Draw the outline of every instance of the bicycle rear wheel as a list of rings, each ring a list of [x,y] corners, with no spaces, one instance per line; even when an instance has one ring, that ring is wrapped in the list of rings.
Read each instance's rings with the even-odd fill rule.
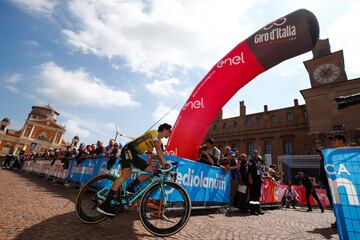
[[[185,189],[176,183],[169,181],[165,181],[163,190],[162,191],[160,182],[155,184],[145,192],[141,200],[139,210],[140,219],[144,227],[151,233],[157,236],[166,237],[175,234],[181,230],[187,223],[191,213],[191,201]]]
[[[76,214],[79,219],[83,222],[89,224],[93,224],[98,223],[106,219],[108,217],[100,213],[95,209],[103,202],[107,194],[116,178],[115,176],[107,174],[103,174],[95,177],[89,180],[80,190],[76,199]]]

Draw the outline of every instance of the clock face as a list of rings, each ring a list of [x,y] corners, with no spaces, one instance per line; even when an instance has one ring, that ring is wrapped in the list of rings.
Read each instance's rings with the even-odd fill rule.
[[[340,74],[340,69],[337,65],[330,63],[326,63],[328,64],[323,64],[319,66],[314,70],[313,75],[314,80],[315,80],[320,83],[328,83],[332,82],[338,78]]]

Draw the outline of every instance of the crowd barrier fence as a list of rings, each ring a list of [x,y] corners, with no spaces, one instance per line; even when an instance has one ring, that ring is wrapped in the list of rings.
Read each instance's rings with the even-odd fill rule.
[[[183,186],[187,191],[191,199],[194,206],[201,208],[222,206],[230,204],[230,173],[220,168],[173,156],[166,156],[167,160],[179,162],[176,182]],[[94,159],[84,159],[79,165],[76,160],[71,160],[67,169],[64,169],[60,160],[47,160],[27,161],[24,163],[23,170],[48,177],[60,181],[66,181],[79,186],[85,183],[91,178],[100,174],[108,173],[118,176],[121,171],[121,167],[118,160],[114,162],[113,166],[107,170],[108,158],[96,158]],[[260,202],[264,205],[275,204],[279,204],[282,198],[283,192],[286,186],[268,179],[263,182]],[[316,189],[318,195],[324,206],[329,206],[329,202],[325,189]],[[293,186],[299,196],[300,204],[306,204],[305,189],[299,186]],[[137,173],[135,170],[130,179],[136,179]],[[316,206],[316,202],[311,198],[311,204]],[[146,156],[142,156],[145,162]]]

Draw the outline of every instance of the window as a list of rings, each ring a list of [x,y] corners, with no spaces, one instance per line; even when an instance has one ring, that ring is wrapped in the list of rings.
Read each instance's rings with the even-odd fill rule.
[[[272,118],[272,124],[276,124],[278,121],[278,120],[276,115],[272,115],[271,120]]]
[[[213,130],[216,130],[217,126],[215,123],[213,126]]]
[[[288,112],[287,115],[287,119],[288,121],[292,121],[293,119],[293,113],[292,112]]]
[[[250,126],[250,120],[248,119],[245,120],[245,125],[246,127]]]
[[[223,123],[223,129],[226,129],[226,123]]]
[[[265,144],[265,154],[271,154],[272,152],[272,145],[270,141],[266,141]]]
[[[292,155],[293,153],[293,144],[291,140],[284,140],[284,151],[285,155]]]
[[[304,118],[307,119],[308,118],[308,114],[307,111],[304,111]]]
[[[233,124],[233,128],[237,128],[237,121],[234,121]]]
[[[251,156],[253,154],[254,148],[254,144],[252,143],[248,143],[247,146],[247,152],[248,156]]]
[[[60,143],[60,142],[62,135],[61,133],[58,133],[56,138],[55,143]]]
[[[38,137],[37,139],[42,141],[46,141],[47,137],[47,134],[44,132],[42,132]]]
[[[263,120],[260,116],[258,119],[257,117],[257,123],[260,127],[263,123]]]

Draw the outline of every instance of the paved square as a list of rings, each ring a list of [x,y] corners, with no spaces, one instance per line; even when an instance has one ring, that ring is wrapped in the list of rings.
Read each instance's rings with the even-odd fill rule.
[[[52,183],[45,178],[42,178],[25,173],[18,173],[0,170],[0,239],[95,239],[159,239],[149,234],[142,226],[136,211],[131,211],[121,215],[112,220],[108,220],[96,225],[85,225],[77,219],[74,212],[74,202],[77,192],[69,190],[62,185]],[[306,209],[299,208],[295,210],[291,209],[269,210],[262,216],[256,216],[240,215],[235,212],[224,214],[210,214],[206,215],[197,213],[192,215],[186,227],[179,233],[166,239],[287,239],[338,239],[336,231],[330,228],[330,224],[335,220],[332,211],[326,211],[323,215],[317,208],[311,213],[304,212]]]

